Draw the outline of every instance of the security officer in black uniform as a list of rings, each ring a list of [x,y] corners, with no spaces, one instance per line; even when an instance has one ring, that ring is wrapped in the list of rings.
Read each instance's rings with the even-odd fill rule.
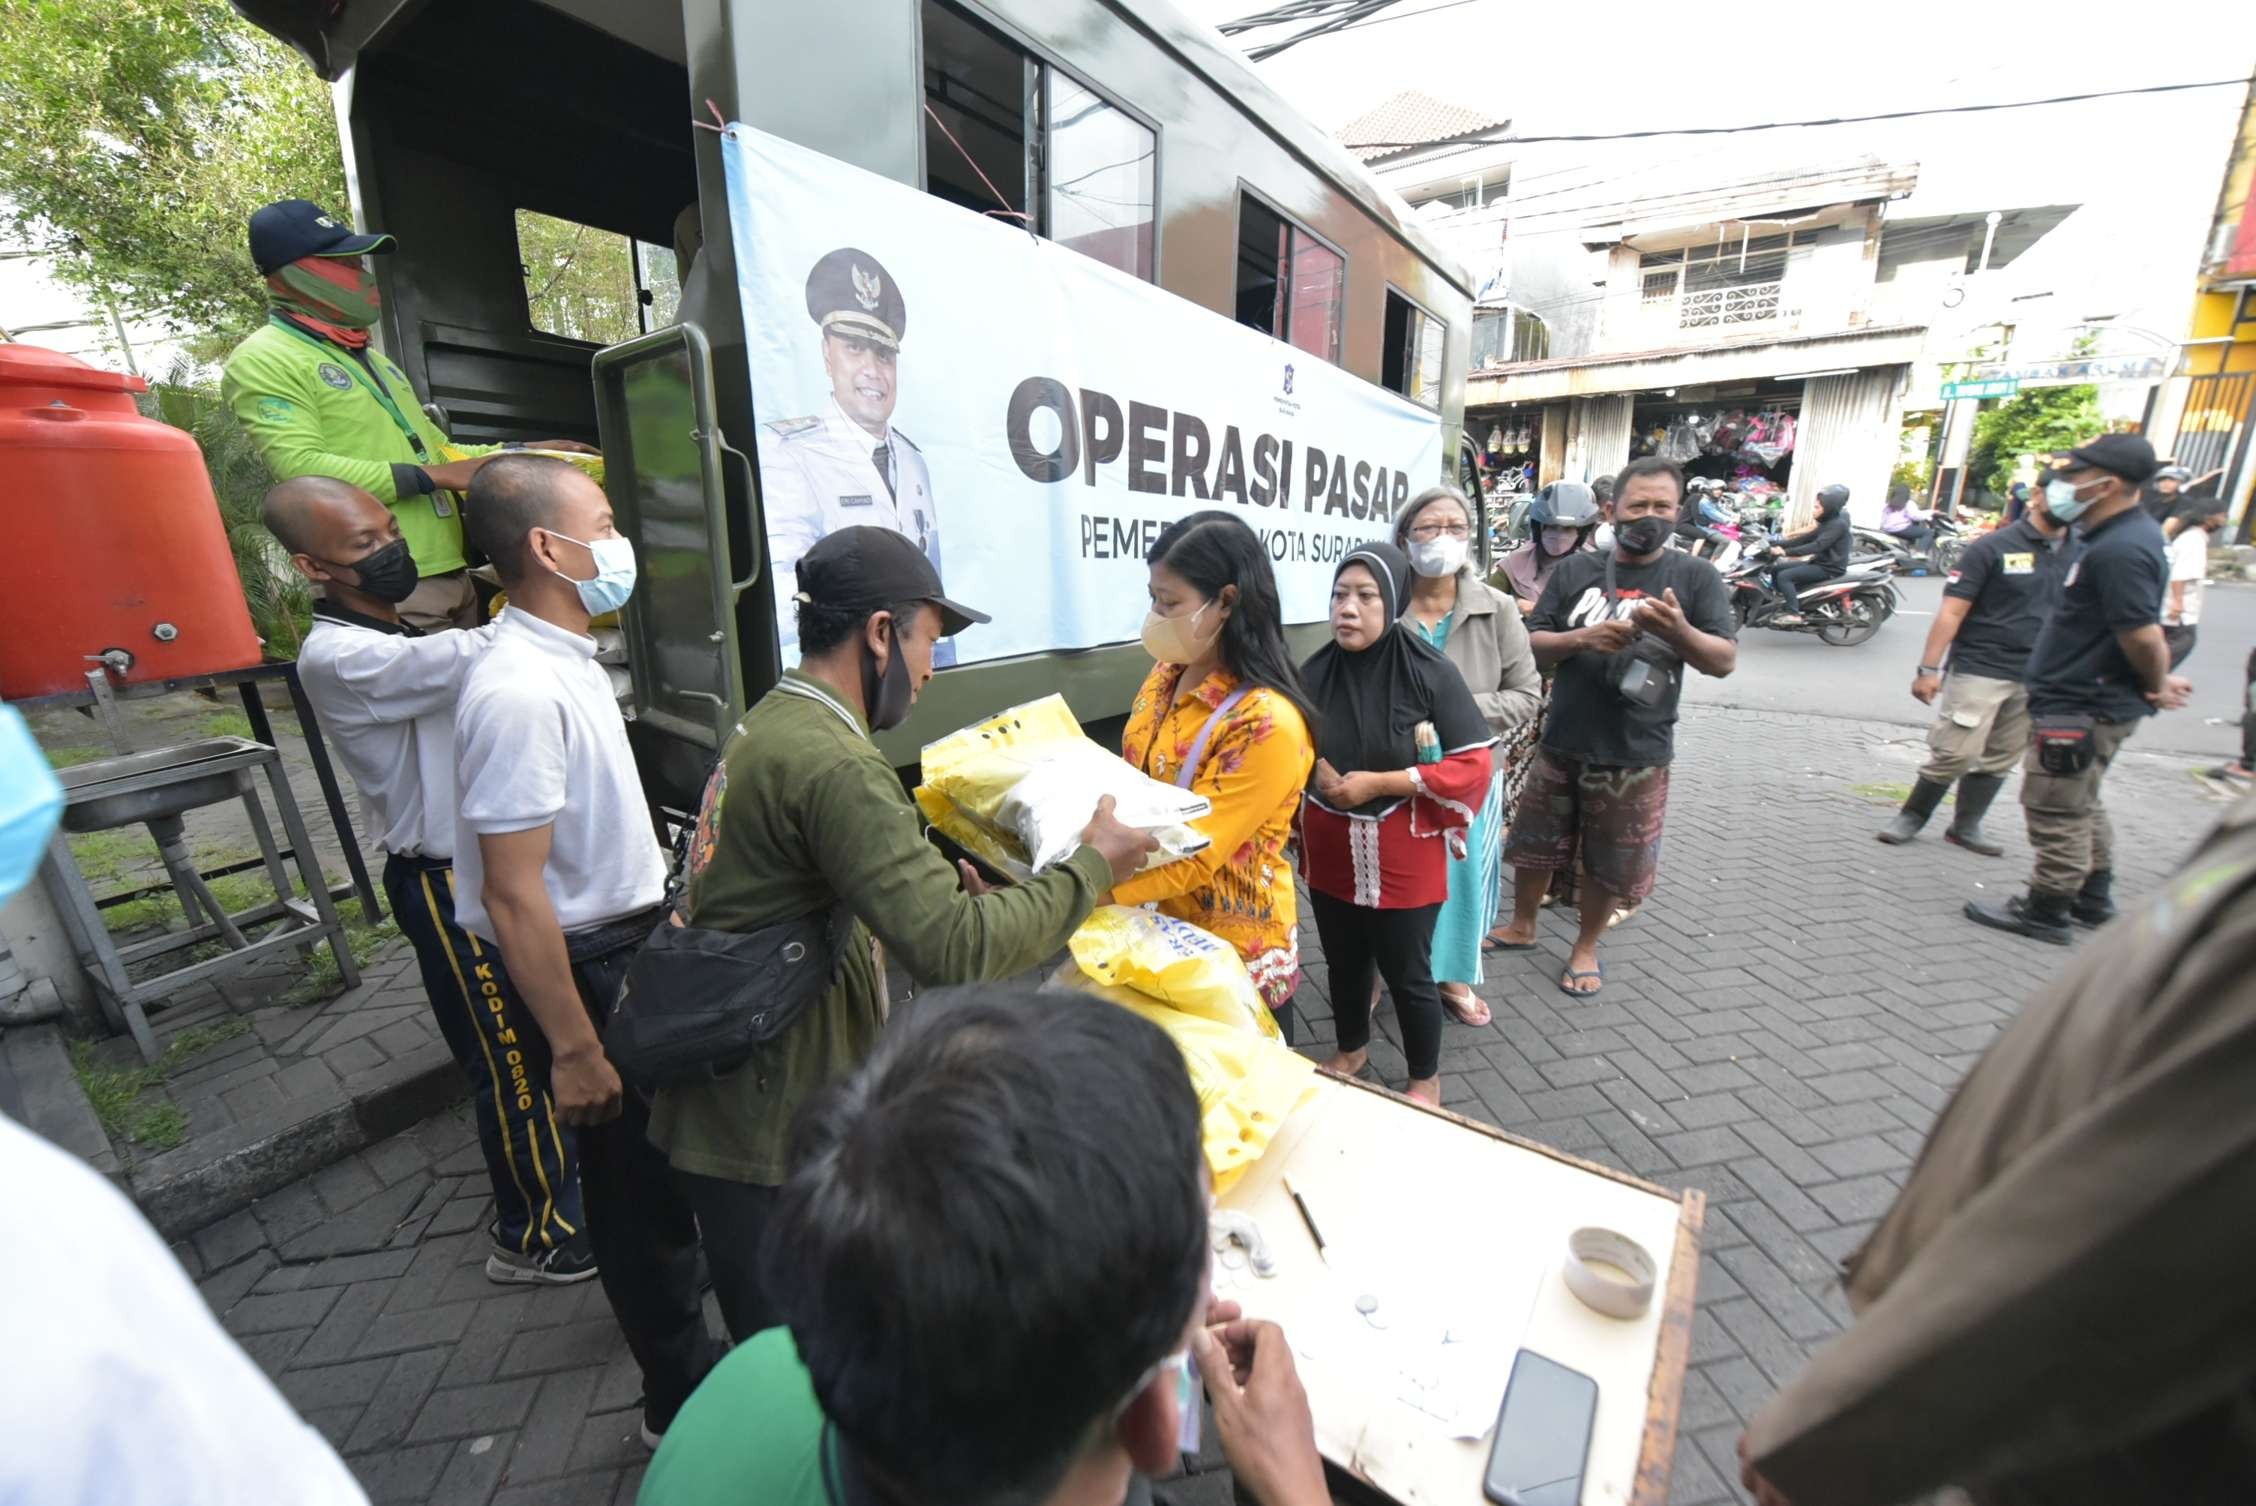
[[[2134,434],[2106,434],[2068,453],[2048,480],[2039,505],[2075,528],[2083,548],[2064,581],[2060,602],[2040,633],[2025,671],[2033,738],[2024,765],[2022,801],[2035,862],[2028,893],[1998,902],[1967,902],[1965,914],[1980,924],[2063,945],[2071,940],[2073,923],[2097,926],[2112,918],[2112,831],[2101,797],[2101,783],[2118,752],[2145,716],[2186,705],[2191,684],[2170,672],[2170,653],[2160,620],[2168,570],[2162,530],[2140,505],[2140,488],[2158,469],[2150,443]]]
[[[821,352],[832,400],[816,415],[770,422],[761,445],[762,489],[771,559],[769,571],[779,590],[777,621],[787,662],[796,650],[796,611],[790,598],[798,560],[818,541],[843,526],[888,527],[913,541],[938,570],[941,564],[937,514],[926,462],[917,446],[890,424],[897,400],[898,356],[907,317],[898,284],[873,256],[848,246],[826,254],[814,265],[806,285],[806,309],[821,331]],[[935,648],[935,667],[954,663],[953,640],[944,640]]]
[[[2058,598],[2078,547],[2067,527],[2042,506],[2031,507],[2021,519],[1973,540],[1949,573],[1910,692],[1938,713],[1928,738],[1931,753],[1900,812],[1877,839],[1892,845],[1909,841],[1922,830],[1955,780],[1959,795],[1945,840],[1985,856],[2001,856],[2004,848],[1984,834],[1981,822],[2006,778],[2027,751],[2030,729],[2024,674],[2031,651]]]

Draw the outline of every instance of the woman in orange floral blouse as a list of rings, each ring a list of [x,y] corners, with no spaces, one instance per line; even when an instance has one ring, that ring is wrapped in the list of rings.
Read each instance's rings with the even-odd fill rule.
[[[1138,875],[1111,891],[1115,903],[1156,904],[1160,911],[1200,926],[1236,946],[1289,1043],[1295,1034],[1292,996],[1300,979],[1294,866],[1285,853],[1314,758],[1309,701],[1283,639],[1278,591],[1268,556],[1255,533],[1231,513],[1202,510],[1167,527],[1147,556],[1151,609],[1141,637],[1157,662],[1135,698],[1124,736],[1122,755],[1152,777],[1208,796],[1213,810],[1195,824],[1211,841],[1202,852]]]

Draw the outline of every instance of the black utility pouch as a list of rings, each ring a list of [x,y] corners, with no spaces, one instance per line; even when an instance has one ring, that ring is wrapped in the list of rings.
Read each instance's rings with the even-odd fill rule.
[[[2032,720],[2032,732],[2040,769],[2049,774],[2065,776],[2079,774],[2089,769],[2096,759],[2095,717],[2084,714],[2038,716]]]

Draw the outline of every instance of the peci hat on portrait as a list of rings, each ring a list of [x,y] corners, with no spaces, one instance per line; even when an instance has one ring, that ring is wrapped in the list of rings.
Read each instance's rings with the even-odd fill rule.
[[[896,351],[905,332],[905,305],[897,285],[878,260],[857,248],[841,247],[818,259],[806,282],[807,311],[825,332],[863,339]]]

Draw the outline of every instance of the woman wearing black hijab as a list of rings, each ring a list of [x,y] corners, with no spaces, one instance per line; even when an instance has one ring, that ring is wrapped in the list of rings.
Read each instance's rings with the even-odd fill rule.
[[[1447,864],[1489,789],[1493,735],[1458,671],[1441,652],[1397,624],[1409,600],[1411,570],[1406,556],[1389,543],[1370,543],[1350,554],[1335,574],[1330,616],[1334,640],[1303,664],[1302,677],[1318,712],[1315,775],[1302,808],[1300,857],[1329,971],[1339,1052],[1325,1065],[1354,1076],[1366,1065],[1374,970],[1393,994],[1408,1059],[1410,1095],[1438,1104],[1442,1007],[1431,969],[1432,932],[1447,891]]]

